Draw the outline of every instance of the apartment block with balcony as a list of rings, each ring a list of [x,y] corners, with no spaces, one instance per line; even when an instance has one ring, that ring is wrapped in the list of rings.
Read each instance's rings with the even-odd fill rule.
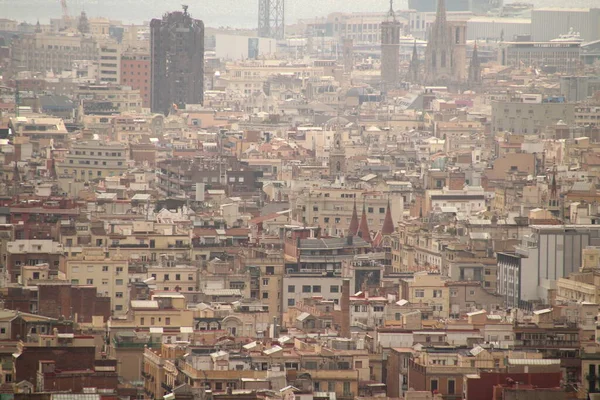
[[[19,282],[23,266],[34,266],[46,263],[49,267],[49,276],[56,276],[63,266],[65,257],[63,246],[59,243],[52,240],[39,240],[16,240],[7,243],[6,254],[7,278],[9,282],[15,283]]]

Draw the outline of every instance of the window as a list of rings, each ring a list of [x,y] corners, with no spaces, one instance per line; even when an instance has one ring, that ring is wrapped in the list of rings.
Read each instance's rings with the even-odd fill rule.
[[[424,290],[422,289],[415,289],[415,297],[419,298],[423,298],[424,296]]]
[[[458,291],[455,289],[451,289],[450,292],[450,296],[453,297],[457,297],[458,295]]]
[[[194,280],[193,275],[194,274],[188,274],[188,281],[192,281]]]
[[[102,269],[103,272],[107,272],[109,271],[109,267],[107,266],[103,266]]]
[[[72,279],[71,282],[72,285],[79,285],[79,279]]]
[[[93,279],[87,279],[86,284],[89,285],[93,285]]]
[[[379,208],[379,213],[384,214],[385,212],[385,208]]]
[[[373,207],[368,207],[367,211],[369,212],[367,213],[373,213]]]
[[[267,292],[263,292],[262,294],[262,298],[264,299],[268,299],[269,297],[269,293]]]
[[[446,393],[453,395],[451,394],[455,394],[455,381],[453,380],[448,380],[448,392]]]
[[[311,291],[311,286],[309,285],[303,285],[302,288],[302,292],[305,293],[310,293]]]
[[[321,286],[319,285],[313,285],[312,289],[313,293],[321,293]]]
[[[380,306],[374,306],[373,309],[374,312],[383,312],[384,310],[384,306],[378,305]]]
[[[108,279],[102,279],[102,285],[108,285],[109,281]]]
[[[330,288],[330,292],[333,293],[339,293],[339,286],[337,285],[331,285]]]
[[[121,311],[123,310],[123,306],[121,305],[116,305],[115,308],[116,311]]]
[[[123,298],[123,292],[116,292],[115,295],[116,298]]]
[[[164,274],[164,281],[169,281],[169,274]]]
[[[117,279],[115,283],[117,284],[115,285],[123,285],[123,279]]]
[[[155,323],[155,317],[151,317],[150,323],[152,324],[150,325],[154,325]]]
[[[140,325],[144,325],[145,323],[145,319],[146,318],[142,317],[140,319]]]
[[[269,284],[269,279],[267,278],[263,278],[262,282],[263,286],[268,286]]]
[[[433,392],[438,390],[438,380],[436,379],[431,379],[430,384],[432,393]]]
[[[438,298],[442,297],[442,291],[440,290],[433,290],[433,296],[434,298]]]
[[[295,285],[288,285],[288,288],[287,289],[288,293],[294,293],[295,291]]]
[[[295,299],[288,299],[288,306],[295,306]]]
[[[171,323],[170,317],[166,317],[165,320],[165,325],[170,325]]]
[[[180,274],[176,274],[175,279],[176,281],[180,281],[181,280],[181,276]]]

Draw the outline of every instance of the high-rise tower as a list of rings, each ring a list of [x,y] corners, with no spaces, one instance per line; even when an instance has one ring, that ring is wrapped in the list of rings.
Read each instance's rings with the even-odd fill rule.
[[[284,15],[285,13],[285,0],[258,0],[258,37],[273,38],[279,40],[283,40],[285,35],[284,27],[285,21]]]
[[[438,0],[438,4],[436,14],[436,19],[431,28],[429,35],[425,58],[425,83],[431,85],[447,85],[453,83],[461,83],[465,81],[466,65],[466,22],[453,21],[448,23],[446,16],[446,11],[445,0]]]
[[[390,0],[390,8],[385,21],[381,25],[382,32],[381,39],[381,75],[382,85],[386,90],[395,87],[399,81],[399,63],[400,35],[401,23],[396,19],[393,7],[393,0]]]
[[[204,76],[204,25],[201,20],[193,19],[187,11],[187,6],[183,6],[183,11],[179,11],[165,14],[162,19],[153,19],[150,24],[151,35],[150,39],[151,53],[151,108],[153,112],[167,114],[174,105],[180,108],[184,108],[186,104],[203,104]]]

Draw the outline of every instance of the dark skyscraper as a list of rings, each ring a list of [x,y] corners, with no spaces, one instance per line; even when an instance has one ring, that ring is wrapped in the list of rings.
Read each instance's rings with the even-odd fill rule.
[[[192,19],[184,5],[184,10],[165,14],[162,19],[153,19],[150,24],[151,32],[151,76],[152,80],[151,91],[151,108],[153,112],[167,114],[174,104],[179,108],[184,108],[186,104],[203,104],[204,76],[204,23],[200,20]]]
[[[390,9],[386,21],[382,22],[381,27],[382,31],[381,40],[381,77],[383,86],[387,89],[393,88],[398,83],[399,71],[400,30],[401,26],[400,22],[396,20],[393,8],[393,2],[390,0]]]

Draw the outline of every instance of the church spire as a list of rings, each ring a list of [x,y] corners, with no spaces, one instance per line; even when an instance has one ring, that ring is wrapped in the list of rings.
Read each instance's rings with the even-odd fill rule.
[[[479,59],[478,54],[477,42],[475,42],[473,49],[470,65],[469,64],[468,80],[470,85],[477,85],[481,83],[481,64]]]
[[[415,38],[414,42],[412,56],[411,61],[409,67],[409,80],[415,83],[418,83],[419,79],[419,60],[418,56],[417,43]]]
[[[395,20],[395,14],[393,8],[393,0],[390,0],[390,7],[388,13],[388,17],[389,17],[394,20]]]
[[[348,234],[349,235],[355,235],[358,233],[359,225],[358,217],[357,214],[356,199],[355,197],[354,202],[353,211],[349,227]]]
[[[381,231],[382,235],[388,235],[392,234],[395,230],[391,213],[391,207],[389,199],[388,200],[388,201],[386,213],[383,225]]]
[[[446,20],[446,9],[445,0],[438,0],[436,14],[436,22],[440,25],[443,23],[445,26]]]
[[[370,232],[367,221],[365,200],[364,202],[363,200],[363,207],[362,214],[358,231],[358,236],[359,236],[368,243],[372,243],[372,238],[371,240]]]

